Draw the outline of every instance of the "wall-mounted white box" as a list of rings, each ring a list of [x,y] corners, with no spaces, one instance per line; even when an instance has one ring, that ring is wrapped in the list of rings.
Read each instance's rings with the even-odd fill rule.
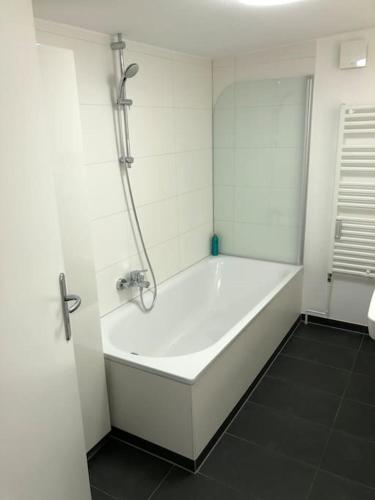
[[[359,39],[357,40],[350,40],[342,42],[340,46],[340,69],[351,69],[362,68],[367,65],[367,48],[368,44],[366,40]]]

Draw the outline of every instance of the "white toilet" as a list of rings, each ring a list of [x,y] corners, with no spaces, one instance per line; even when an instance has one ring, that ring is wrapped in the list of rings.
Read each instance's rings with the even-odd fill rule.
[[[369,334],[371,338],[375,340],[375,289],[374,291],[371,300],[368,312],[368,324]]]

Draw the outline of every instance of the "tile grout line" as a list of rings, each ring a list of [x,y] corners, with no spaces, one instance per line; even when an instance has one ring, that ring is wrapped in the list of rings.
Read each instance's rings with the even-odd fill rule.
[[[306,496],[306,500],[310,498],[313,488],[322,465],[323,460],[326,454],[329,444],[330,440],[335,429],[335,424],[339,414],[342,406],[351,381],[351,378],[354,372],[354,367],[359,355],[364,340],[364,336],[363,336],[359,345],[353,364],[348,381],[341,397],[340,401],[330,428],[330,431],[320,457],[320,463],[319,463],[309,489]]]
[[[258,402],[250,401],[250,403],[260,407],[272,413],[273,412],[279,415],[279,416],[288,418],[290,420],[299,420],[305,423],[309,423],[317,427],[323,427],[328,430],[332,427],[304,417],[289,414],[283,410],[277,409]],[[375,443],[375,439],[373,440],[363,437],[357,434],[353,434],[349,432],[340,429],[335,430],[348,437],[353,438],[360,441],[365,442]],[[365,406],[370,406],[370,408],[375,408],[375,406],[366,404],[346,397],[344,400],[366,405]],[[235,434],[226,432],[236,437],[240,437]]]
[[[283,417],[284,417],[288,418],[288,420],[300,420],[306,423],[309,423],[314,425],[318,427],[323,427],[329,430],[330,426],[321,423],[308,418],[297,415],[290,414],[286,411],[275,408],[268,406],[263,403],[261,403],[254,401],[250,401],[250,403],[256,406],[258,406],[271,412],[273,412]]]
[[[286,353],[281,353],[282,356],[301,361],[311,363],[315,365],[322,366],[336,370],[345,372],[349,373],[351,372],[351,368],[342,368],[318,361],[313,360],[305,357],[294,355],[293,355]]]
[[[375,491],[375,487],[369,485],[364,483],[357,480],[352,479],[347,477],[330,471],[326,471],[325,469],[322,469],[323,472],[329,475],[331,475],[338,478],[348,482],[351,483],[355,484],[359,486],[367,488],[372,491]]]
[[[353,329],[334,326],[335,325],[321,323],[313,321],[309,321],[306,325],[303,319],[301,319],[302,323],[307,326],[310,325],[314,325],[326,328],[330,328],[331,329],[345,331],[343,332],[356,335],[367,336],[368,336],[368,333]],[[364,325],[358,325],[361,326],[366,326]]]
[[[243,403],[231,420],[225,428],[222,433],[222,434],[204,459],[197,469],[196,468],[195,474],[198,474],[205,463],[211,454],[217,446],[221,441],[223,437],[227,432],[227,430],[233,422],[237,417],[243,408],[262,381],[266,376],[268,372],[281,353],[284,348],[292,338],[295,332],[300,326],[301,322],[298,322],[294,328],[285,342],[280,349],[280,351],[275,357],[266,371],[253,389]]]
[[[207,191],[211,186],[210,184],[206,184],[198,187],[177,193],[170,196],[158,198],[158,199],[144,203],[136,205],[136,210],[141,209],[155,205],[164,203],[169,201],[176,200],[185,196],[186,195],[190,195],[199,192]],[[90,223],[94,223],[103,219],[111,218],[116,215],[124,214],[128,214],[133,215],[134,212],[132,208],[124,208],[122,209],[111,212],[90,218]],[[189,230],[185,232],[189,232]]]
[[[341,396],[335,393],[320,389],[302,382],[297,381],[284,378],[277,376],[271,375],[267,375],[267,378],[280,381],[285,383],[292,384],[299,387],[306,387],[311,390],[328,395],[334,397],[341,399]],[[350,375],[352,373],[347,371],[346,375]]]
[[[113,439],[133,448],[136,449],[141,452],[151,456],[161,461],[169,464],[173,466],[177,467],[190,473],[192,473],[192,471],[182,465],[178,464],[174,462],[173,461],[151,452],[134,444],[124,440],[116,436],[111,436],[110,439]]]
[[[308,467],[313,469],[317,469],[317,464],[313,464],[286,454],[284,452],[273,450],[269,450],[263,445],[256,442],[240,436],[238,436],[232,433],[225,433],[231,437],[242,442],[246,443],[261,449],[269,453],[300,464]]]
[[[147,497],[147,500],[151,500],[151,499],[153,496],[159,489],[171,473],[172,471],[175,467],[176,466],[172,465],[171,466],[167,472],[163,477],[161,480],[151,493],[150,496]]]
[[[227,483],[223,481],[216,478],[214,478],[206,474],[199,472],[197,475],[211,482],[215,483],[228,489],[236,492],[240,494],[243,493],[243,492],[232,485],[230,485]],[[262,500],[257,498],[253,500]]]
[[[155,250],[164,245],[196,231],[205,227],[209,225],[209,222],[204,222],[196,226],[195,226],[187,231],[179,233],[172,237],[155,244],[149,246],[149,250]],[[125,262],[129,261],[129,260],[138,256],[141,256],[143,252],[136,252],[112,263],[103,267],[95,268],[95,273],[102,273],[109,270],[110,268]],[[170,278],[166,278],[162,281],[165,281]],[[200,260],[206,257],[210,257],[207,255]],[[123,212],[126,214],[129,212]],[[190,268],[193,264],[189,266]]]
[[[107,491],[100,488],[96,486],[90,482],[90,488],[93,488],[101,493],[105,494],[106,495],[112,500],[118,500],[113,495],[107,492]]]
[[[336,344],[332,342],[321,340],[313,339],[303,335],[298,335],[296,338],[299,340],[308,341],[319,344],[329,345],[329,346],[342,349],[353,351],[357,351],[357,347],[352,348],[352,347],[341,346]],[[359,336],[362,338],[364,336],[366,337],[367,335],[360,332],[357,332],[345,330],[345,333],[349,334],[349,335],[354,337]],[[338,333],[335,335],[342,335],[342,333]],[[333,327],[329,327],[327,328],[336,329]],[[321,326],[325,326],[323,325],[318,325]]]

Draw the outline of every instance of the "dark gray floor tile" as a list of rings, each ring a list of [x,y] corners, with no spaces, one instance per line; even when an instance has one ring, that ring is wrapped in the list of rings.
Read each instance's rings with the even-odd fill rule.
[[[331,425],[335,416],[340,401],[339,397],[307,387],[282,380],[265,377],[251,396],[250,400],[284,412],[290,415],[302,417],[327,426]]]
[[[360,401],[366,403],[370,404],[375,405],[375,384],[373,378],[361,374],[353,373],[351,376],[351,378],[348,389],[345,396],[348,398]]]
[[[307,361],[280,355],[273,364],[270,369],[267,375],[293,382],[297,382],[313,388],[331,393],[339,396],[343,394],[349,380],[350,372]]]
[[[91,494],[92,500],[111,500],[114,498],[99,490],[94,487],[91,487]]]
[[[361,347],[361,352],[366,352],[366,353],[375,355],[375,340],[373,340],[370,336],[366,335],[363,336],[363,341]]]
[[[302,358],[312,361],[326,364],[339,369],[351,370],[353,366],[357,350],[342,347],[329,344],[324,344],[303,338],[296,337],[292,337],[283,349],[282,354],[295,357]]]
[[[313,487],[309,500],[375,500],[375,490],[362,485],[333,475],[320,470],[318,474]]]
[[[369,354],[364,351],[360,351],[354,367],[354,372],[363,374],[373,378],[375,378],[375,354]]]
[[[213,451],[203,466],[202,473],[227,484],[227,485],[244,493],[250,493],[265,500],[301,500],[305,497],[313,479],[315,469],[309,466],[266,450],[261,447],[240,440],[226,434]]]
[[[300,418],[296,418],[256,404],[248,402],[242,409],[227,431],[229,433],[243,438],[263,446],[269,450],[279,452],[314,465],[319,463],[325,445],[329,434],[329,428]]]
[[[338,346],[354,349],[358,349],[360,345],[362,337],[360,334],[352,333],[343,330],[331,328],[319,325],[310,324],[306,325],[302,324],[300,326],[294,334],[295,337],[304,338]]]
[[[91,484],[96,487],[119,499],[134,500],[140,500],[147,499],[171,467],[171,465],[163,461],[114,439],[110,439],[107,443],[89,462],[89,471]]]
[[[344,400],[339,412],[337,419],[335,422],[335,428],[346,432],[375,442],[375,407],[366,405],[355,401],[348,400]]]
[[[246,495],[206,477],[199,475],[193,475],[175,467],[151,498],[154,500],[255,500],[255,497],[247,494]]]
[[[374,472],[375,456],[375,444],[334,430],[329,440],[325,455],[322,461],[321,468],[327,471],[364,484],[371,487],[375,487],[375,476]]]

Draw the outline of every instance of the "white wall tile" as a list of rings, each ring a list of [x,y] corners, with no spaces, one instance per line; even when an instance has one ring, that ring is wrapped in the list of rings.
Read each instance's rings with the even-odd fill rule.
[[[96,279],[97,277],[97,282],[99,301],[100,314],[102,315],[109,312],[115,308],[131,299],[134,294],[134,290],[130,289],[118,291],[116,288],[116,282],[119,277],[126,274],[132,270],[132,263],[130,259],[115,264],[101,271],[97,272]]]
[[[210,238],[212,235],[212,224],[206,224],[180,236],[179,241],[180,245],[181,265],[182,268],[186,268],[210,254]]]
[[[151,247],[175,237],[178,235],[178,224],[177,197],[139,207],[138,214],[146,245]]]
[[[191,109],[175,109],[176,152],[178,152],[201,149],[207,149],[211,148],[212,139],[211,122],[211,118],[212,114],[211,110]]]
[[[229,148],[234,148],[235,128],[235,117],[234,108],[215,108],[213,113],[214,141],[214,149]]]
[[[206,150],[189,151],[176,154],[176,166],[178,178],[178,192],[179,194],[203,188],[212,185],[212,151],[210,149]]]
[[[139,157],[157,155],[162,155],[174,152],[175,148],[174,131],[174,116],[172,108],[138,107],[134,105],[130,110],[129,114],[129,118],[131,139],[132,153],[134,157]]]
[[[277,96],[276,104],[279,105],[296,104],[304,106],[306,99],[306,82],[302,79],[290,78],[278,79],[277,81],[276,98]]]
[[[94,44],[86,40],[72,38],[61,34],[57,34],[45,31],[37,31],[38,42],[43,44],[67,48],[73,50],[76,65],[77,83],[80,104],[105,104],[110,105],[113,101],[113,67],[111,50],[109,45]]]
[[[107,217],[103,217],[95,220],[91,223],[96,269],[100,270],[115,263],[125,259],[136,253],[136,249],[132,232],[132,228],[128,212],[122,212]]]
[[[214,173],[213,171],[215,185],[226,185],[230,186],[235,184],[235,153],[233,148],[226,149],[214,149]]]
[[[92,164],[86,166],[86,176],[88,185],[89,205],[91,219],[95,219],[122,211],[126,209],[122,188],[120,174],[120,169],[117,161],[103,164]]]
[[[215,219],[214,226],[214,232],[218,235],[219,239],[219,252],[226,254],[236,254],[236,248],[234,240],[234,222],[230,221],[223,221]]]
[[[235,152],[235,181],[237,186],[258,187],[272,186],[274,166],[274,148],[254,148],[238,149]]]
[[[212,217],[212,190],[211,186],[206,188],[194,191],[182,195],[178,198],[179,230],[180,234],[188,231],[198,226],[211,221]]]
[[[85,160],[85,164],[98,163],[102,163],[112,161],[116,161],[118,157],[117,147],[115,135],[115,119],[111,105],[81,105],[80,107],[83,141]]]
[[[300,216],[299,210],[300,202],[300,186],[298,185],[290,189],[281,189],[275,188],[270,191],[269,210],[269,220],[272,225],[283,226],[295,226],[298,224]]]
[[[269,225],[242,223],[236,222],[234,225],[234,240],[236,251],[241,256],[246,256],[250,255],[254,258],[263,259],[263,260],[272,259],[272,240],[270,237]]]
[[[225,221],[233,221],[235,217],[234,211],[235,201],[235,188],[231,186],[215,186],[214,191],[214,212],[215,216],[218,220]]]
[[[128,172],[133,190],[134,198],[137,206],[155,202],[163,199],[172,197],[177,195],[177,171],[174,153],[168,155],[154,156],[136,159],[132,167]]]
[[[137,206],[141,206],[146,204],[153,203],[160,200],[159,173],[159,166],[165,161],[169,161],[170,155],[163,155],[156,157],[152,156],[143,158],[137,158],[132,167],[128,171],[129,176],[133,191],[134,199]]]
[[[286,188],[290,188],[297,185],[300,185],[302,175],[300,166],[302,161],[303,155],[301,148],[275,148],[275,160],[273,166],[273,184],[275,187]]]
[[[221,108],[230,107],[234,107],[234,84],[235,80],[234,67],[234,62],[233,64],[221,67],[213,67],[213,104],[215,108],[219,107]]]
[[[136,77],[129,79],[127,83],[127,92],[133,101],[135,105],[139,106],[162,107],[169,107],[173,106],[173,61],[165,58],[157,57],[137,52],[127,51],[127,64],[136,63],[140,66]]]
[[[160,195],[160,199],[164,199],[172,197],[178,195],[178,172],[175,155],[171,155],[168,157],[163,157],[158,169],[159,173],[159,185],[158,187]]]
[[[277,81],[272,79],[268,80],[260,80],[240,81],[235,84],[235,105],[238,107],[267,106],[275,105],[278,99],[277,92]]]
[[[150,249],[150,258],[153,264],[157,282],[162,282],[179,272],[181,268],[179,245],[179,238],[177,237],[162,243]]]
[[[274,131],[275,137],[274,143],[278,146],[287,147],[297,147],[301,148],[303,144],[304,132],[304,121],[305,123],[304,111],[305,107],[301,105],[284,105],[275,108],[276,112],[274,116],[274,123],[276,130]]]
[[[175,60],[173,68],[174,92],[174,106],[184,108],[206,108],[211,109],[212,103],[211,78],[211,64],[207,63],[206,65],[188,64]]]
[[[269,190],[265,188],[243,188],[237,187],[235,191],[235,220],[239,222],[245,222],[257,224],[267,224],[269,220]]]
[[[275,109],[272,107],[242,107],[236,109],[235,124],[235,144],[237,148],[245,147],[268,147],[274,145],[274,138],[273,133],[275,117]]]

